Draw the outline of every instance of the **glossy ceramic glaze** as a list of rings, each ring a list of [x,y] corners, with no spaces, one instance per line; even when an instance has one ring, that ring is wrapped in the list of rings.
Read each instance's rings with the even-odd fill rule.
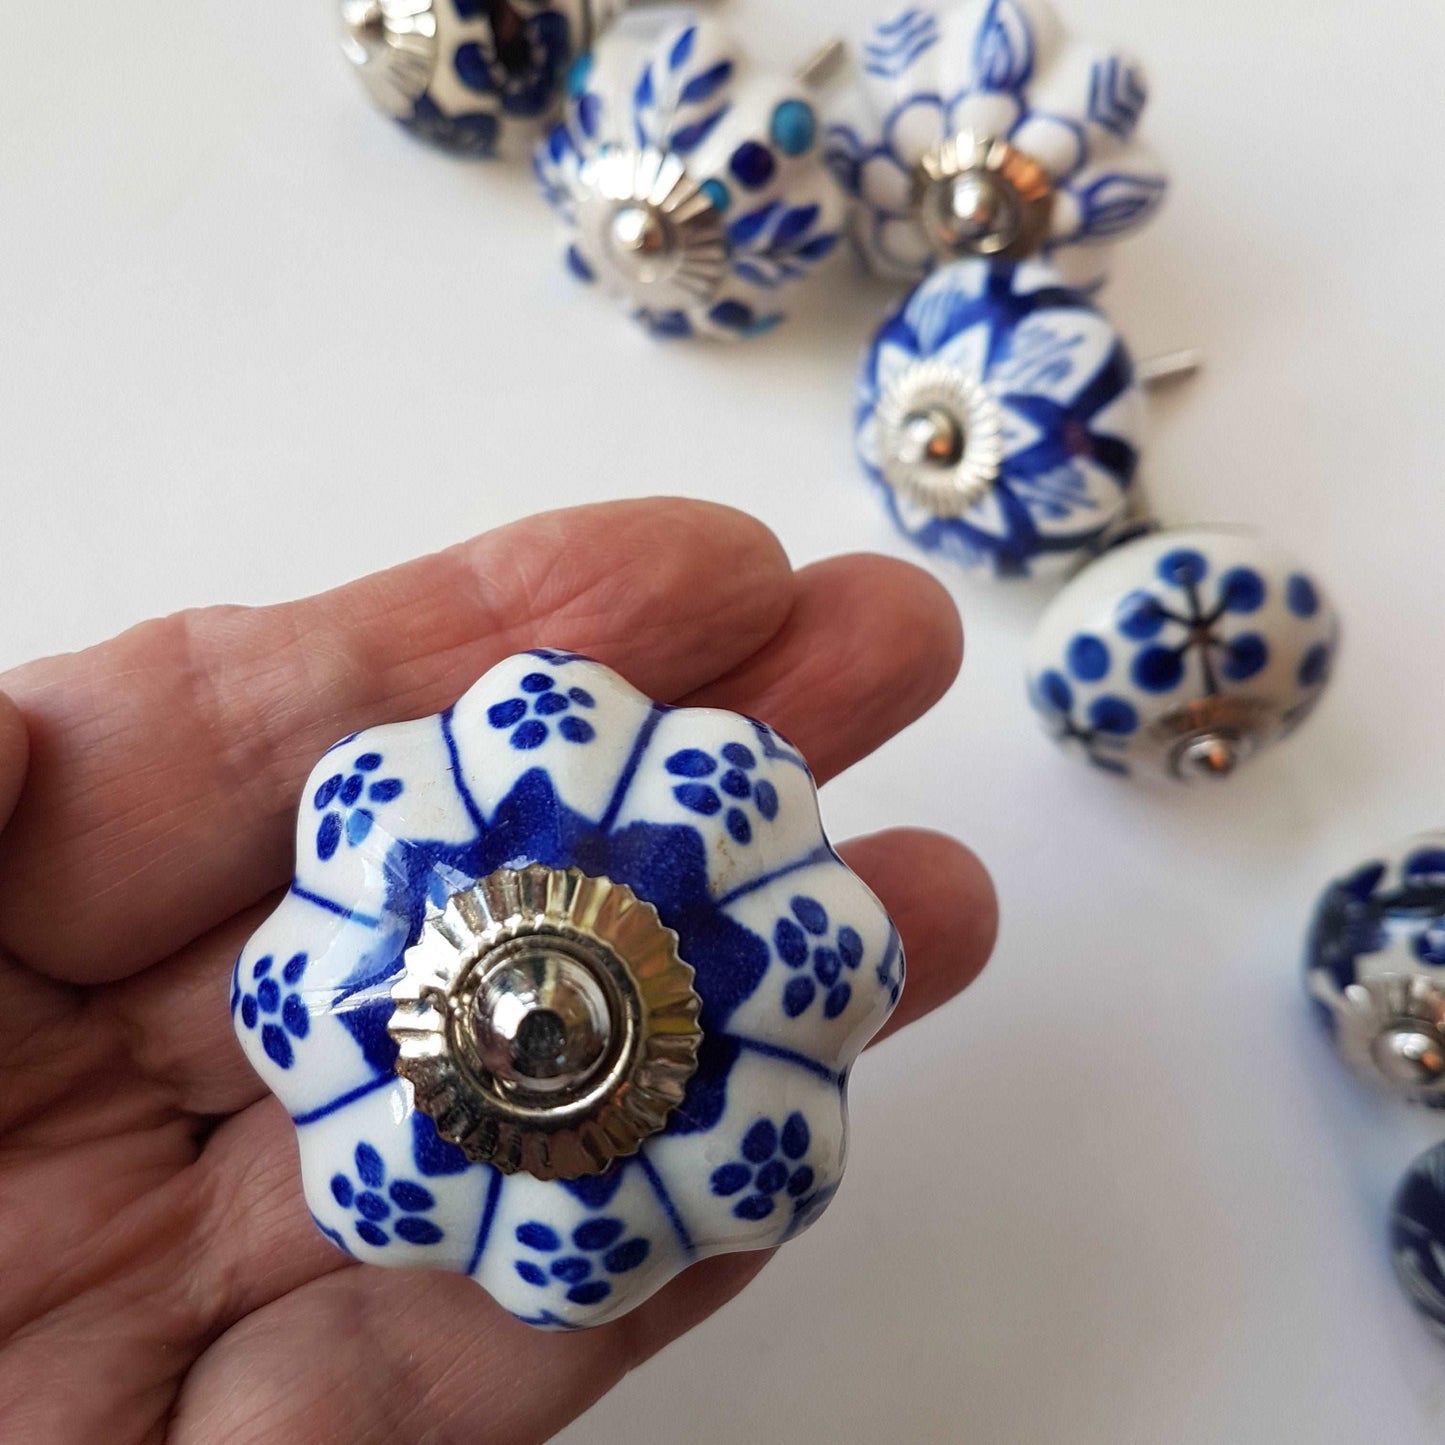
[[[578,279],[609,291],[650,332],[669,337],[741,338],[769,331],[785,317],[785,298],[838,245],[845,201],[822,162],[820,126],[812,97],[799,82],[755,63],[715,21],[696,19],[658,34],[644,25],[615,25],[573,73],[566,118],[536,152],[535,167],[543,191],[564,225],[568,264]],[[614,225],[619,209],[647,209],[657,227],[650,248],[620,246]]]
[[[915,281],[934,265],[938,255],[918,221],[915,190],[921,164],[945,142],[964,132],[1000,139],[1043,168],[1055,192],[1042,247],[1076,283],[1094,282],[1104,271],[1104,248],[1143,226],[1159,207],[1168,185],[1163,169],[1134,135],[1149,93],[1141,63],[1125,52],[1071,38],[1045,0],[970,0],[953,6],[912,6],[878,24],[863,44],[857,89],[841,106],[826,138],[830,160],[843,185],[857,198],[856,235],[865,260],[882,274]]]
[[[719,1252],[768,1248],[797,1234],[827,1206],[843,1174],[848,1068],[897,1002],[904,974],[899,940],[880,904],[830,849],[821,827],[813,781],[801,757],[766,726],[729,713],[656,706],[609,670],[576,655],[541,650],[502,661],[445,714],[371,729],[335,745],[317,765],[302,796],[292,888],[237,960],[230,1007],[245,1052],[296,1121],[306,1197],[320,1229],[363,1262],[466,1272],[514,1314],[540,1327],[595,1325],[633,1308],[689,1263]],[[699,1067],[665,1129],[603,1173],[566,1183],[498,1172],[443,1141],[394,1070],[393,987],[429,913],[495,870],[538,863],[614,879],[654,906],[694,972],[704,1034]]]
[[[589,49],[595,34],[617,7],[611,0],[341,0],[342,46],[376,105],[418,136],[458,154],[485,158],[524,153],[562,103],[567,72],[576,55]]]
[[[865,355],[854,411],[857,449],[866,474],[880,487],[896,527],[918,547],[1006,577],[1056,569],[1096,543],[1124,514],[1144,429],[1145,407],[1126,348],[1108,320],[1081,294],[1065,286],[1049,263],[967,260],[950,263],[930,275],[883,324]],[[899,455],[906,418],[927,402],[956,415],[964,437],[956,463],[908,465]]]
[[[1314,576],[1276,548],[1249,532],[1200,527],[1153,533],[1122,544],[1085,567],[1055,598],[1037,626],[1029,651],[1029,695],[1052,735],[1097,767],[1113,772],[1186,777],[1181,752],[1190,739],[1210,731],[1237,735],[1235,762],[1287,735],[1314,709],[1329,679],[1339,636],[1337,615]]]

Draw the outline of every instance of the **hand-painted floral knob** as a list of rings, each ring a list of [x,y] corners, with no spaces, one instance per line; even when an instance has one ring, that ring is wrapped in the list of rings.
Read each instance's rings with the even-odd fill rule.
[[[695,20],[649,40],[621,21],[574,71],[567,117],[537,151],[535,166],[543,191],[564,223],[571,271],[618,297],[635,318],[657,335],[738,338],[763,333],[784,319],[781,298],[837,247],[845,201],[822,162],[815,107],[800,83],[757,67],[737,50],[717,23]]]
[[[522,148],[536,139],[538,127],[557,111],[565,90],[565,77],[575,55],[583,52],[616,7],[612,0],[341,0],[342,46],[376,105],[422,137],[459,153],[487,158],[512,147],[512,132],[518,132]]]
[[[1445,1340],[1445,1143],[1432,1148],[1416,1159],[1399,1185],[1394,1199],[1390,1229],[1391,1256],[1396,1275],[1410,1302],[1435,1334]]]
[[[1137,59],[1068,38],[1046,0],[966,0],[951,6],[912,6],[874,28],[863,49],[861,82],[826,137],[830,161],[846,188],[859,199],[856,234],[865,259],[882,274],[916,280],[939,260],[968,255],[1012,258],[1057,253],[1074,281],[1098,280],[1102,258],[1079,257],[1078,244],[1110,243],[1141,226],[1154,214],[1166,190],[1166,175],[1133,135],[1147,98],[1147,81]]]
[[[1139,768],[1185,781],[1229,776],[1248,757],[1289,733],[1313,710],[1328,681],[1340,631],[1336,615],[1313,576],[1251,533],[1199,527],[1155,532],[1118,546],[1084,568],[1054,599],[1035,631],[1029,655],[1030,696],[1052,734],[1104,770],[1127,774]]]
[[[337,1245],[366,1262],[465,1272],[528,1323],[560,1329],[597,1324],[630,1310],[691,1262],[719,1252],[770,1247],[801,1231],[826,1207],[841,1178],[845,1149],[845,1085],[851,1063],[897,1002],[904,968],[898,937],[878,901],[827,845],[805,762],[768,727],[725,712],[654,705],[606,668],[572,654],[539,650],[501,663],[442,715],[370,729],[335,745],[312,773],[301,807],[293,885],[238,958],[231,999],[235,1027],[251,1061],[295,1119],[307,1200],[318,1225]]]
[[[897,529],[920,547],[1008,577],[1049,570],[1097,544],[1123,517],[1136,467],[1145,406],[1127,352],[1110,322],[1081,294],[1065,287],[1048,263],[966,260],[943,266],[924,281],[880,328],[864,359],[856,407],[856,442],[864,470],[881,486]]]
[[[1401,1096],[1445,1108],[1445,833],[1419,836],[1380,854],[1330,884],[1318,903],[1306,950],[1306,981],[1343,1057],[1365,1076]]]

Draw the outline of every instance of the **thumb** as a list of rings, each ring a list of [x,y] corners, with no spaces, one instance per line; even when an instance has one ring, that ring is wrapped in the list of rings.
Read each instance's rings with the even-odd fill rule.
[[[5,693],[0,692],[0,830],[7,824],[18,800],[26,774],[28,755],[28,739],[26,725],[18,708]]]

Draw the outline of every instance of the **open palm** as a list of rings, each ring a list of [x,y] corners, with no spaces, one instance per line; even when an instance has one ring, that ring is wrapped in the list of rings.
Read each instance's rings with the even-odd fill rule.
[[[312,600],[265,609],[208,609],[146,624],[86,653],[37,662],[0,677],[0,1361],[0,1438],[31,1442],[499,1442],[541,1440],[575,1417],[630,1368],[721,1306],[767,1258],[737,1255],[696,1266],[623,1321],[581,1335],[540,1335],[511,1319],[465,1277],[358,1268],[314,1230],[303,1202],[291,1124],[245,1061],[231,1029],[227,989],[233,958],[289,881],[293,806],[312,763],[339,735],[444,708],[501,657],[542,644],[589,653],[659,700],[729,708],[762,718],[804,751],[821,783],[862,758],[932,705],[952,681],[961,655],[957,617],[945,594],[916,568],[874,557],[843,558],[794,572],[767,529],[736,512],[696,503],[654,500],[544,515]],[[996,908],[985,870],[963,847],[935,834],[901,830],[857,841],[842,852],[893,913],[909,954],[909,985],[889,1032],[950,997],[981,969],[993,941]]]

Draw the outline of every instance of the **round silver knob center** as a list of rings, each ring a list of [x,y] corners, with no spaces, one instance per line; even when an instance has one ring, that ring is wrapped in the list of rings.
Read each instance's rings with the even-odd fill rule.
[[[650,283],[669,272],[675,261],[676,239],[665,215],[643,201],[630,201],[615,210],[607,235],[619,267],[636,281]]]
[[[954,413],[941,405],[932,405],[909,411],[903,419],[899,434],[898,447],[900,459],[910,466],[928,466],[940,469],[955,468],[963,458],[967,439],[964,425]]]
[[[486,974],[473,996],[471,1024],[477,1056],[498,1087],[519,1094],[546,1096],[577,1090],[593,1076],[606,1059],[615,1032],[607,992],[591,969],[565,948],[540,936],[532,946],[511,955]]]
[[[1241,760],[1240,748],[1235,740],[1222,733],[1206,733],[1189,740],[1179,751],[1176,761],[1176,770],[1183,779],[1222,779],[1233,775]]]
[[[957,176],[947,182],[938,217],[941,231],[951,246],[978,254],[993,254],[1008,248],[1017,239],[1021,218],[1018,197],[1007,181],[990,171],[972,170]]]
[[[1418,1020],[1400,1020],[1390,1025],[1376,1038],[1372,1047],[1373,1058],[1381,1073],[1393,1084],[1411,1087],[1427,1086],[1440,1082],[1445,1076],[1445,1041],[1432,1029]]]

